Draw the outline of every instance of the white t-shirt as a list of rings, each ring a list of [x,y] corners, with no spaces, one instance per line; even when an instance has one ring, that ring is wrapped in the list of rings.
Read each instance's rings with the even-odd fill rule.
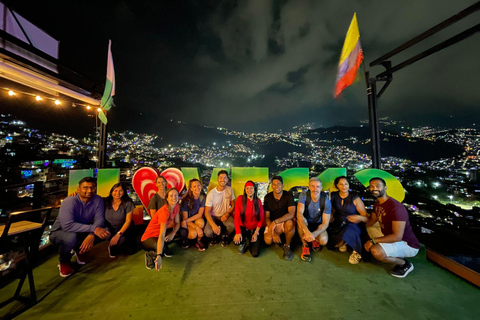
[[[230,209],[231,203],[235,198],[232,188],[226,185],[224,191],[218,191],[216,187],[207,194],[205,206],[212,207],[211,214],[216,217],[221,217]]]

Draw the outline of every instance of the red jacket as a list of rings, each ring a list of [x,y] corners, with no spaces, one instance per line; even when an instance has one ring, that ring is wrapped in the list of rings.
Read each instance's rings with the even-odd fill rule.
[[[243,195],[241,195],[236,199],[235,210],[235,226],[236,234],[241,234],[241,226],[244,226],[246,229],[251,230],[262,227],[264,223],[264,212],[262,204],[260,199],[258,199],[259,209],[259,214],[260,218],[258,221],[255,219],[254,206],[253,201],[247,198],[247,206],[244,214],[242,217],[243,207]]]

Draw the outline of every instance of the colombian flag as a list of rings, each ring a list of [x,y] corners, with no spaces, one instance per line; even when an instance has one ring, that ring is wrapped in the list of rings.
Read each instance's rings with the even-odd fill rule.
[[[358,70],[363,60],[363,51],[361,47],[360,40],[359,29],[355,12],[347,32],[340,59],[338,68],[338,72],[334,96],[337,97],[343,90],[354,82]]]

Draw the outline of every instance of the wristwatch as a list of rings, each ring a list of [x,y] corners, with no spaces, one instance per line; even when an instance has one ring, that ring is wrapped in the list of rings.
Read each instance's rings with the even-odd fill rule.
[[[123,235],[123,232],[118,231],[120,232],[116,233],[121,236]]]

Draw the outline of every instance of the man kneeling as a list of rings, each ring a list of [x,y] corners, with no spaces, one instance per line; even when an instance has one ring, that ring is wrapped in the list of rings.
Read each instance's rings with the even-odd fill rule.
[[[273,176],[271,184],[273,191],[267,194],[264,199],[264,208],[267,228],[265,229],[264,238],[266,244],[271,245],[273,243],[281,244],[280,234],[285,234],[285,243],[283,246],[284,253],[283,258],[288,261],[292,259],[294,255],[290,247],[293,237],[295,234],[295,202],[293,196],[290,192],[283,190],[283,178],[280,176]]]
[[[311,261],[310,250],[309,244],[311,244],[313,250],[317,251],[321,250],[321,246],[327,244],[328,240],[327,227],[328,229],[331,212],[331,202],[322,191],[322,183],[318,178],[314,177],[309,180],[309,191],[302,193],[299,198],[297,206],[297,228],[303,245],[301,258],[305,261]]]
[[[377,177],[370,180],[370,190],[377,199],[371,216],[367,222],[367,226],[371,226],[378,221],[380,225],[384,237],[373,238],[364,245],[365,249],[371,252],[374,258],[380,261],[395,264],[394,270],[390,274],[395,277],[402,278],[406,277],[414,268],[412,263],[405,259],[405,257],[414,257],[419,251],[420,245],[412,230],[409,220],[408,212],[402,204],[386,194],[386,182],[381,178]]]
[[[88,177],[84,177],[79,183],[77,194],[66,198],[62,203],[59,211],[59,215],[53,225],[50,237],[50,241],[57,247],[60,256],[59,263],[60,276],[65,277],[70,276],[74,271],[70,263],[73,251],[77,260],[77,264],[83,265],[85,262],[82,255],[90,250],[96,241],[107,238],[110,234],[108,230],[104,228],[104,203],[102,198],[96,194],[96,182],[94,178]]]

